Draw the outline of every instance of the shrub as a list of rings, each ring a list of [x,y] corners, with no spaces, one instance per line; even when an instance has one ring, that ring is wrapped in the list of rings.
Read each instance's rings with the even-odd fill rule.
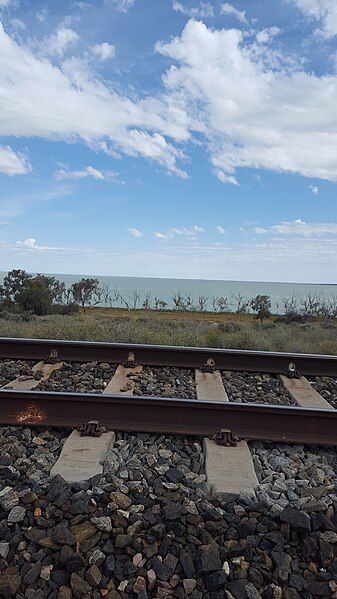
[[[71,288],[71,292],[75,303],[79,304],[83,309],[87,306],[93,306],[97,305],[102,301],[103,297],[103,290],[99,287],[99,279],[83,278],[81,280],[76,282],[72,284]]]
[[[218,326],[218,328],[221,332],[228,333],[232,333],[241,331],[241,326],[237,323],[229,321],[229,322],[224,323],[220,323]]]
[[[51,313],[52,309],[52,295],[43,282],[36,278],[28,280],[26,284],[17,295],[16,301],[22,312],[31,312],[37,315],[45,315]]]
[[[79,311],[79,306],[72,302],[68,304],[54,304],[52,307],[52,314],[66,315],[70,315],[75,314]]]
[[[1,288],[1,294],[4,299],[9,303],[13,302],[16,303],[18,297],[21,292],[26,286],[31,277],[26,271],[19,269],[13,269],[12,271],[8,272],[4,279],[3,284]]]
[[[271,314],[271,304],[270,297],[266,295],[258,295],[250,300],[250,305],[254,313],[256,313],[255,318],[259,318],[262,323],[263,319],[270,318]]]

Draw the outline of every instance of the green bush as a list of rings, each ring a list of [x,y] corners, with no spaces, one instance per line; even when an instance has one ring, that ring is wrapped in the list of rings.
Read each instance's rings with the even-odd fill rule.
[[[37,279],[29,279],[26,284],[19,292],[17,296],[16,301],[22,312],[32,313],[38,315],[43,315],[50,314],[52,310],[52,295],[50,291],[43,282]]]
[[[76,304],[72,302],[73,303],[65,304],[54,304],[52,307],[52,314],[66,315],[70,315],[75,314],[79,311],[79,306]]]
[[[271,314],[271,304],[270,297],[266,295],[258,295],[250,300],[250,306],[256,314],[255,318],[260,319],[262,324],[263,319],[270,318]]]

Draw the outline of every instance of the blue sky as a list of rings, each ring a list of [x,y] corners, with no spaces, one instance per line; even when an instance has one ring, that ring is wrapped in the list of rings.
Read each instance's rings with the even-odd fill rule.
[[[337,222],[336,199],[337,165],[337,8],[335,0],[261,0],[206,1],[138,0],[54,1],[0,0],[0,247],[0,271],[20,267],[32,271],[85,274],[278,281],[337,282]]]

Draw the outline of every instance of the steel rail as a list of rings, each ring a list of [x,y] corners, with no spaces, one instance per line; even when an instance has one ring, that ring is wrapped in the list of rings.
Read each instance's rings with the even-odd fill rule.
[[[337,377],[337,356],[306,354],[269,352],[242,350],[165,346],[132,344],[53,340],[10,338],[0,338],[0,357],[16,359],[31,359],[42,360],[47,358],[52,350],[56,350],[60,360],[69,361],[96,361],[116,363],[123,363],[128,357],[129,352],[133,352],[138,363],[143,365],[158,366],[171,366],[191,368],[201,368],[209,358],[214,359],[217,369],[272,373],[280,373],[287,372],[290,362],[295,363],[297,370],[300,374]]]
[[[333,445],[337,445],[337,410],[328,410],[249,404],[239,404],[223,402],[147,397],[55,392],[19,391],[3,389],[0,392],[0,424],[5,425],[18,425],[22,424],[42,426],[69,427],[76,427],[90,420],[98,420],[109,429],[133,431],[195,435],[212,435],[223,429],[230,429],[235,432],[242,438],[256,440]]]

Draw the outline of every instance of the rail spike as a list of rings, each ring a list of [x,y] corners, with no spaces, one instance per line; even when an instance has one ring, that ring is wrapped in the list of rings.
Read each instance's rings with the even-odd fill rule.
[[[129,352],[127,359],[124,363],[123,366],[126,368],[136,368],[138,364],[137,363],[135,358],[135,354],[133,352]]]
[[[213,358],[208,358],[205,363],[200,369],[202,372],[209,373],[214,373],[216,369],[216,364]]]

